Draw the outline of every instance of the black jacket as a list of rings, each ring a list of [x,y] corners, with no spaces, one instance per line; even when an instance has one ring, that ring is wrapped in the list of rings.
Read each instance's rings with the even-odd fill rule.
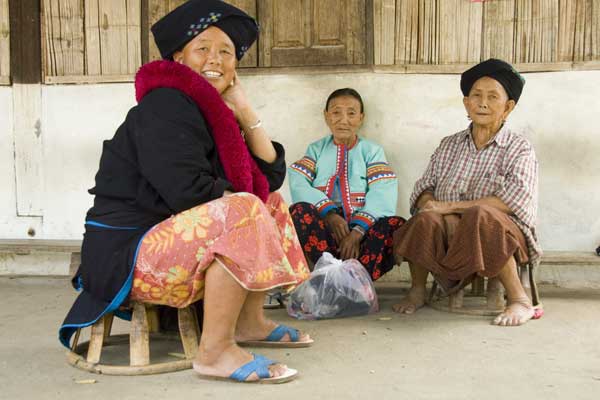
[[[115,310],[129,294],[136,251],[141,238],[151,227],[173,215],[223,196],[224,190],[233,190],[231,183],[226,179],[210,130],[195,102],[184,93],[176,89],[160,88],[148,93],[138,105],[132,108],[113,138],[104,142],[99,170],[95,177],[96,185],[88,192],[95,196],[93,207],[87,212],[86,227],[82,248],[82,262],[72,282],[81,292],[67,316],[59,333],[60,340],[66,345],[76,328],[89,325],[99,318],[106,312]],[[271,192],[280,188],[285,178],[286,169],[283,146],[273,141],[278,157],[272,164],[255,157],[255,161],[267,179]]]

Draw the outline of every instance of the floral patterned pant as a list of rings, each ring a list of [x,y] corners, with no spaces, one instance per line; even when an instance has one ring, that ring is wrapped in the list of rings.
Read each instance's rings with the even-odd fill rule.
[[[395,263],[393,255],[393,232],[406,222],[402,217],[382,217],[367,231],[362,240],[358,259],[367,270],[373,280],[376,280],[391,269]],[[314,205],[303,202],[292,204],[290,211],[300,242],[307,257],[314,263],[320,258],[323,252],[329,252],[339,258],[337,244]]]
[[[257,197],[247,193],[236,193],[198,206],[178,214],[154,226],[144,237],[140,246],[134,271],[134,278],[131,296],[132,300],[181,308],[203,298],[205,271],[216,259],[241,286],[248,290],[263,291],[282,286],[291,288],[305,280],[310,274],[292,222],[287,205],[278,193],[271,193],[266,204]]]

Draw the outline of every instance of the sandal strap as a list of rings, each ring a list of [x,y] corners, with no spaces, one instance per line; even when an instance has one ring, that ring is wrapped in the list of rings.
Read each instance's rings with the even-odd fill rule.
[[[299,332],[298,330],[282,324],[275,328],[265,340],[271,342],[277,342],[281,340],[286,333],[289,335],[291,342],[298,342],[299,338]]]
[[[263,379],[270,378],[271,376],[268,366],[277,363],[267,358],[259,355],[252,354],[255,359],[243,365],[231,374],[230,377],[232,379],[241,382],[246,381],[249,376],[253,373],[256,373],[259,379]]]

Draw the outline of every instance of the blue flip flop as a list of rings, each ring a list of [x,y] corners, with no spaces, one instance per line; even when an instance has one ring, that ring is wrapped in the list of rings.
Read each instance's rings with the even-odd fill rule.
[[[293,380],[298,376],[298,372],[295,370],[287,367],[285,374],[277,377],[270,377],[268,366],[278,363],[263,356],[252,354],[254,358],[253,360],[245,364],[232,373],[229,377],[223,377],[201,374],[194,364],[194,369],[200,378],[210,380],[231,381],[241,383],[250,383],[269,384],[284,383]],[[248,377],[255,372],[260,379],[248,381]]]
[[[308,347],[315,342],[311,339],[300,341],[300,333],[297,329],[281,324],[279,324],[264,340],[255,340],[238,342],[238,345],[243,346],[278,348],[297,348]],[[288,334],[290,339],[289,341],[281,341],[286,334]]]

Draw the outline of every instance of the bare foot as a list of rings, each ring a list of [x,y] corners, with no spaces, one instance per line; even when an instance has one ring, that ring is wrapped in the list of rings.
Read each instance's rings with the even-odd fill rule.
[[[510,303],[504,311],[493,320],[492,324],[502,326],[518,326],[523,324],[532,319],[535,311],[531,303],[527,300],[523,301],[515,301]]]
[[[268,337],[273,330],[279,325],[271,320],[264,320],[262,321],[254,321],[246,323],[243,323],[239,320],[236,328],[235,341],[240,342],[262,340]],[[300,331],[298,341],[301,342],[311,341],[310,335],[309,335]],[[288,333],[286,333],[279,342],[289,342],[291,339]]]
[[[426,288],[411,288],[407,296],[403,298],[400,302],[392,306],[393,311],[398,313],[411,314],[415,313],[418,309],[424,306],[425,302],[426,292]]]
[[[193,363],[194,370],[201,375],[215,377],[228,378],[232,373],[245,364],[253,360],[253,355],[234,344],[230,344],[220,349],[215,348],[216,346],[211,346],[210,350],[204,349],[202,343],[198,353]],[[288,371],[287,367],[282,364],[273,364],[268,367],[271,378],[282,376]],[[257,373],[253,373],[245,380],[250,381],[255,381],[259,379]]]

